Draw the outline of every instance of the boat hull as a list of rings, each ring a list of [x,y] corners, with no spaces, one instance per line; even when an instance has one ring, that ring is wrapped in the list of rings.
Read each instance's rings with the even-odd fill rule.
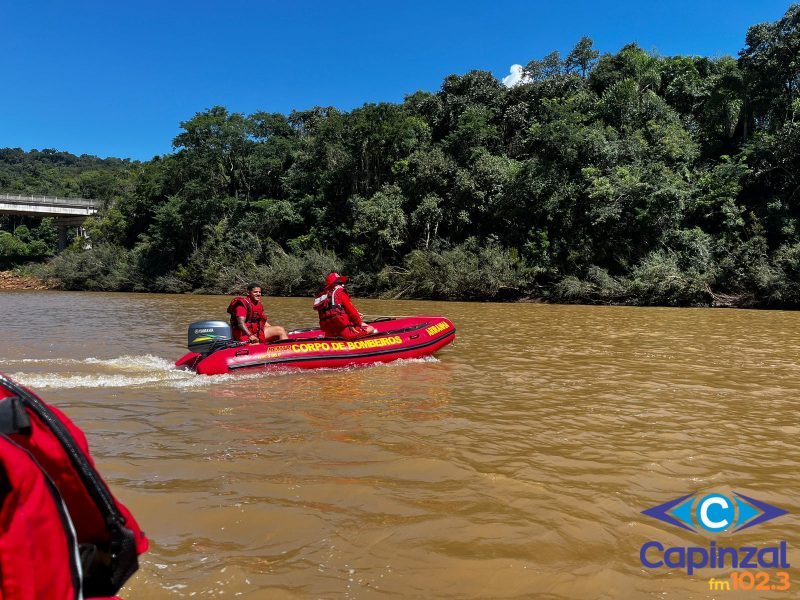
[[[307,369],[324,368],[334,368],[390,362],[399,359],[420,358],[434,353],[455,339],[455,327],[446,317],[415,317],[387,318],[369,322],[378,330],[377,334],[356,340],[325,338],[320,329],[290,331],[288,340],[269,344],[246,344],[216,351],[205,357],[196,353],[189,353],[176,362],[176,366],[194,370],[198,373],[210,375],[268,369],[293,368]]]

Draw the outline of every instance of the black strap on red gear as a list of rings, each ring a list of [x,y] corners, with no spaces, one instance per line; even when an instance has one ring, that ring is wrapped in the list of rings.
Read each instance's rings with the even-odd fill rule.
[[[88,550],[81,543],[81,559],[92,561],[84,564],[83,592],[85,596],[114,596],[122,586],[139,567],[134,532],[126,526],[125,520],[107,486],[76,442],[69,430],[41,400],[13,381],[0,374],[0,385],[13,394],[0,400],[0,415],[4,416],[0,422],[0,426],[12,429],[6,433],[26,433],[32,427],[28,411],[37,416],[63,447],[75,473],[93,500],[108,528],[110,539],[107,549]]]
[[[0,400],[0,433],[4,434],[21,433],[30,431],[31,427],[30,419],[19,397],[15,396],[9,396]]]
[[[342,286],[336,286],[329,294],[328,292],[326,299],[318,306],[313,307],[319,312],[319,318],[321,322],[340,317],[343,315],[347,314],[344,305],[333,302],[335,293]]]

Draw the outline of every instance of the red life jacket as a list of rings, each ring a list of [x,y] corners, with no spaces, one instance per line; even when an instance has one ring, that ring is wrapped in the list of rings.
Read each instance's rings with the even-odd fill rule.
[[[112,597],[138,568],[138,555],[147,550],[148,541],[128,509],[116,500],[95,467],[83,432],[56,408],[48,405],[32,392],[0,374],[0,464],[4,467],[5,479],[0,473],[0,486],[12,491],[0,505],[0,515],[13,510],[12,525],[17,519],[20,525],[0,529],[0,598],[74,597],[81,589],[84,597]],[[24,585],[32,589],[33,580],[66,592],[62,597],[50,592],[39,597],[31,592],[15,594],[16,586]],[[81,557],[75,557],[70,535],[74,535]],[[32,580],[24,577],[31,569],[36,569]],[[39,557],[38,562],[28,562],[34,554]],[[0,526],[8,522],[2,517]],[[34,513],[37,519],[29,521]]]
[[[338,285],[328,292],[327,288],[322,294],[315,298],[313,307],[318,313],[321,328],[326,335],[330,337],[338,337],[343,330],[351,325],[350,318],[342,304],[336,303],[336,291],[344,289]]]
[[[14,598],[22,600],[34,600],[41,598],[80,599],[82,577],[78,546],[72,523],[58,490],[30,453],[5,435],[0,434],[0,521],[2,528],[0,539],[0,598]]]
[[[236,308],[240,305],[244,307],[247,311],[245,321],[248,329],[263,341],[263,337],[264,327],[267,321],[267,316],[263,309],[263,304],[253,305],[248,297],[236,297],[229,304],[227,311],[231,316],[230,321],[233,338],[237,340],[247,340],[248,336],[244,332],[239,326],[236,315]]]

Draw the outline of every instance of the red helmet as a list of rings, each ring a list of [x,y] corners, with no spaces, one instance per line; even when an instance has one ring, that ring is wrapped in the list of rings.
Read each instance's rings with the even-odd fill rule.
[[[325,282],[325,287],[330,287],[337,283],[341,283],[343,284],[348,281],[349,277],[340,275],[336,272],[332,272],[326,277]]]

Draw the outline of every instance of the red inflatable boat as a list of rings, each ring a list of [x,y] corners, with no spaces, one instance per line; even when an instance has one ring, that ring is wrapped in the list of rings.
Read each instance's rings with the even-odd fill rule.
[[[385,317],[369,322],[379,333],[358,340],[326,339],[320,329],[291,330],[288,340],[267,344],[248,344],[231,340],[229,324],[221,321],[201,321],[189,326],[189,353],[176,362],[176,366],[193,370],[200,374],[213,375],[261,369],[290,368],[335,368],[422,357],[432,354],[455,339],[455,329],[451,321],[443,317],[416,316],[412,317]]]

